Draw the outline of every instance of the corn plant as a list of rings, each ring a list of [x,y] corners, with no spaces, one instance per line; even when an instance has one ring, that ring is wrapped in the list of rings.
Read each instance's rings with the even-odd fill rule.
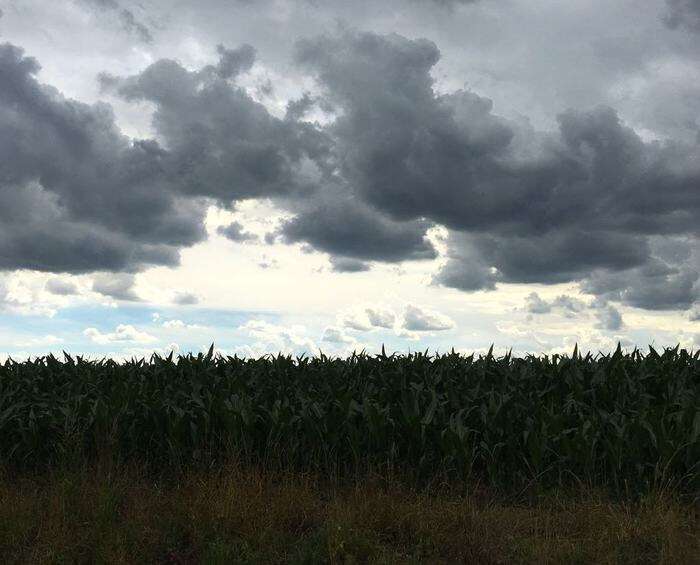
[[[439,472],[462,478],[479,478],[498,488],[515,489],[533,483],[555,486],[578,480],[620,491],[643,491],[670,485],[697,491],[700,459],[700,354],[678,348],[593,355],[511,356],[412,353],[407,355],[355,354],[347,358],[270,356],[252,360],[208,354],[160,357],[123,362],[47,356],[24,362],[7,361],[0,368],[0,462],[8,466],[37,467],[92,460],[106,453],[123,460],[138,459],[156,466],[215,465],[231,458],[269,467],[304,469],[343,474],[369,467],[399,469],[425,478]]]

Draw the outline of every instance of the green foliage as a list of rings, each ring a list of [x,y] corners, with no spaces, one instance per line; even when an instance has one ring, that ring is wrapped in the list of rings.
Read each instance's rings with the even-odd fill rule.
[[[90,461],[106,455],[123,460],[139,459],[155,466],[215,465],[232,458],[272,468],[305,469],[338,475],[370,469],[406,471],[426,480],[437,473],[480,479],[495,487],[511,490],[534,485],[564,485],[577,481],[610,488],[623,494],[670,486],[697,491],[700,456],[700,355],[677,348],[657,351],[591,355],[504,357],[443,354],[376,355],[354,354],[346,359],[269,356],[253,360],[204,354],[123,362],[47,357],[19,363],[10,360],[0,367],[0,461],[11,467],[34,467]]]

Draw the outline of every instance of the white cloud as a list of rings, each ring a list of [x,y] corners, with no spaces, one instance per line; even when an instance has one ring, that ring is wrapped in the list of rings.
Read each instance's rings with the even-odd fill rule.
[[[274,258],[270,258],[267,254],[263,254],[262,259],[258,262],[258,266],[262,269],[276,269],[280,266],[278,260]]]
[[[43,277],[27,273],[18,273],[14,276],[9,276],[0,280],[0,312],[5,312],[22,315],[39,315],[51,318],[56,314],[58,305],[54,296],[54,300],[45,300],[46,295],[43,291]]]
[[[619,331],[624,325],[622,317],[619,311],[613,305],[606,305],[599,308],[596,312],[596,316],[598,320],[598,324],[595,326],[601,329],[612,331]]]
[[[125,361],[133,359],[149,359],[153,354],[157,354],[163,357],[167,357],[171,352],[175,356],[181,353],[181,347],[176,343],[171,343],[166,346],[161,348],[131,347],[127,347],[120,351],[106,354],[106,357],[119,361]]]
[[[78,290],[77,286],[73,281],[56,277],[48,280],[46,283],[45,287],[47,291],[53,294],[61,296],[68,296],[78,294]]]
[[[509,320],[505,321],[500,321],[496,322],[495,326],[498,331],[502,334],[514,337],[524,337],[532,335],[531,324],[526,328],[520,327],[519,323]]]
[[[431,331],[442,331],[451,329],[455,327],[455,323],[448,317],[442,314],[432,310],[422,308],[409,304],[406,308],[404,316],[403,328],[410,331],[416,331],[420,332]]]
[[[381,308],[367,308],[365,311],[370,322],[374,327],[391,329],[389,328],[393,328],[396,318],[394,312],[390,310]]]
[[[316,353],[319,349],[316,343],[306,335],[306,327],[299,325],[292,325],[288,327],[271,323],[261,320],[250,320],[238,328],[239,332],[256,340],[247,349],[254,357],[271,352],[289,354],[299,354],[303,353],[312,354]]]
[[[14,346],[23,348],[30,347],[39,347],[55,345],[64,342],[64,339],[54,335],[48,334],[48,335],[36,337],[21,341],[15,342]]]
[[[8,291],[6,282],[4,280],[0,279],[0,309],[6,301],[8,296]]]
[[[373,327],[367,316],[365,312],[354,312],[345,316],[342,322],[345,327],[355,330],[360,331],[370,331]]]
[[[329,327],[325,329],[322,339],[323,341],[340,344],[348,344],[356,342],[352,337],[343,332],[340,328],[334,327]]]
[[[531,313],[539,314],[543,314],[551,312],[552,305],[541,298],[537,292],[532,292],[527,296],[526,301],[526,310]]]
[[[33,356],[27,351],[21,350],[23,351],[17,351],[10,353],[0,353],[0,362],[4,363],[10,358],[15,361],[20,362],[28,359]]]
[[[420,334],[414,331],[409,331],[401,328],[396,330],[396,335],[401,338],[410,340],[411,341],[417,341],[421,338]]]
[[[141,301],[140,297],[136,293],[134,289],[136,281],[134,275],[129,273],[97,273],[93,279],[92,290],[104,296],[112,298],[116,300],[131,301]]]
[[[91,327],[84,330],[83,334],[95,343],[103,345],[116,342],[124,342],[151,343],[158,340],[153,336],[137,329],[133,326],[120,324],[116,328],[114,332],[108,333],[102,333],[97,328]]]
[[[526,304],[525,308],[527,312],[534,314],[547,314],[557,311],[562,313],[567,317],[573,317],[585,309],[587,305],[583,301],[571,296],[564,294],[560,295],[553,299],[548,301],[541,298],[537,292],[531,292],[526,298]]]
[[[191,330],[195,330],[204,329],[203,326],[196,324],[188,324],[178,319],[174,319],[162,322],[162,327],[173,330],[180,330],[184,329]]]
[[[396,320],[396,315],[391,309],[381,306],[357,307],[345,312],[341,317],[341,324],[347,328],[359,331],[369,331],[380,328],[389,329],[393,328]]]

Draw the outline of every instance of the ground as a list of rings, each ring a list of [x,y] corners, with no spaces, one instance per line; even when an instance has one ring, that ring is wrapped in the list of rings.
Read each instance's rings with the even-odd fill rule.
[[[510,498],[490,493],[477,485],[439,484],[417,490],[396,479],[369,475],[337,483],[303,473],[274,473],[232,465],[213,471],[189,471],[170,478],[159,478],[135,466],[96,465],[89,468],[54,470],[42,473],[5,473],[0,481],[0,554],[4,563],[483,563],[700,563],[700,518],[693,502],[657,492],[637,502],[614,501],[601,493],[581,487],[578,491],[531,494]]]

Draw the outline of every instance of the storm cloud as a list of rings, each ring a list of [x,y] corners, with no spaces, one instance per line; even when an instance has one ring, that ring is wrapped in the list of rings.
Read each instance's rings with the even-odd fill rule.
[[[235,221],[225,226],[220,226],[216,232],[232,241],[241,243],[246,242],[258,241],[258,235],[246,231],[240,222],[235,222]]]
[[[365,272],[371,269],[370,265],[360,260],[344,257],[332,256],[330,260],[332,271],[340,273],[348,273]]]
[[[235,84],[235,78],[253,65],[254,49],[244,45],[234,51],[218,46],[219,62],[196,71],[187,70],[177,61],[164,59],[156,62],[137,75],[122,78],[104,73],[100,78],[104,90],[131,102],[145,101],[154,105],[153,128],[167,149],[164,159],[169,179],[177,186],[173,188],[184,195],[214,198],[227,206],[237,199],[280,196],[304,195],[313,190],[315,178],[302,172],[302,158],[315,158],[320,164],[328,152],[328,140],[319,130],[310,124],[276,118],[261,104],[255,101],[246,91]]]
[[[434,259],[438,254],[426,237],[426,232],[431,224],[422,220],[406,221],[397,221],[368,205],[361,202],[351,194],[328,198],[321,196],[320,201],[302,202],[297,205],[300,209],[296,216],[282,225],[281,232],[287,242],[305,241],[309,243],[319,250],[335,255],[354,259],[396,262],[408,259]]]
[[[667,12],[664,19],[667,25],[673,29],[680,28],[685,28],[696,32],[700,32],[700,1],[696,0],[667,0]]]
[[[297,58],[317,78],[329,102],[343,111],[328,129],[335,141],[343,176],[353,188],[355,196],[397,222],[432,221],[450,228],[448,263],[434,280],[441,284],[465,290],[492,288],[498,283],[552,283],[587,281],[587,289],[644,308],[684,308],[698,298],[696,270],[686,265],[662,267],[663,259],[652,249],[651,240],[683,236],[691,247],[697,247],[700,200],[700,164],[697,146],[673,142],[645,142],[608,107],[566,111],[558,116],[558,132],[537,132],[494,115],[490,101],[468,91],[437,94],[430,72],[439,59],[439,49],[429,41],[348,31],[340,37],[323,37],[299,42]]]
[[[684,139],[649,140],[624,122],[613,108],[603,105],[558,112],[554,129],[538,131],[526,121],[500,117],[486,93],[438,88],[434,77],[442,54],[433,41],[342,28],[334,34],[300,39],[292,56],[300,72],[315,82],[316,91],[292,100],[276,116],[238,81],[255,67],[256,49],[246,44],[232,49],[218,45],[216,62],[194,70],[175,60],[160,59],[130,77],[104,72],[100,78],[103,91],[127,103],[146,102],[154,109],[152,123],[155,139],[131,140],[120,132],[108,105],[75,102],[37,81],[38,63],[8,43],[0,48],[0,269],[31,269],[58,272],[107,271],[133,273],[152,265],[177,265],[179,251],[204,239],[204,208],[211,202],[227,208],[245,199],[269,199],[290,215],[274,234],[283,242],[305,244],[330,255],[335,271],[363,271],[368,261],[436,260],[438,252],[428,236],[429,229],[441,225],[448,229],[446,258],[432,282],[465,291],[488,290],[504,283],[580,283],[583,290],[605,300],[648,309],[689,309],[700,299],[698,241],[700,234],[700,163],[697,144]],[[247,239],[240,225],[233,223],[219,232],[236,241]],[[600,323],[611,331],[622,326],[610,308]],[[669,9],[691,13],[696,3],[669,2]],[[305,119],[319,109],[329,116],[323,123]],[[420,316],[413,312],[408,329],[418,329]]]
[[[131,141],[118,131],[109,105],[97,104],[92,106],[66,99],[53,88],[40,84],[35,77],[40,67],[35,59],[25,56],[20,48],[6,43],[0,46],[0,245],[0,270],[24,268],[51,272],[86,272],[98,270],[137,270],[148,264],[174,265],[178,263],[178,249],[204,239],[202,223],[204,208],[195,201],[181,199],[163,174],[163,151],[155,141]]]

